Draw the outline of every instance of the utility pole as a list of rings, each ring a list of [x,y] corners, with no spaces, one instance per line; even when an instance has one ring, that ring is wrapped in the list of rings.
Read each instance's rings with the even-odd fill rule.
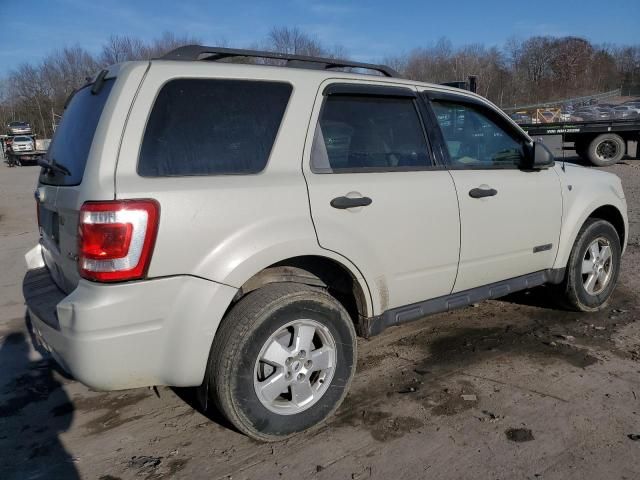
[[[51,111],[52,131],[52,136],[55,131],[59,123],[59,119],[61,118],[61,115],[56,114],[53,109],[53,107],[51,107]]]

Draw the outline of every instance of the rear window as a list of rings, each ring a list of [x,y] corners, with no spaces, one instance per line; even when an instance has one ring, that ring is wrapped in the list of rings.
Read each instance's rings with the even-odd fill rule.
[[[265,168],[292,90],[289,83],[260,81],[196,79],[181,79],[168,82],[159,93],[147,124],[137,169],[139,175],[147,177],[208,175],[243,174],[258,173]]]
[[[107,79],[97,94],[92,94],[90,84],[77,91],[69,103],[55,132],[47,153],[46,159],[49,163],[53,161],[69,170],[72,175],[65,175],[57,171],[50,173],[40,173],[40,183],[65,186],[79,185],[82,181],[88,155],[99,120],[114,83],[116,79]]]

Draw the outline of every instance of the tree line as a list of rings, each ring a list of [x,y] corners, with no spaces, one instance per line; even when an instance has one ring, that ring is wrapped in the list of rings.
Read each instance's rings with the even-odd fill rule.
[[[587,95],[619,88],[624,84],[637,85],[640,81],[640,45],[596,45],[583,38],[567,37],[535,36],[527,39],[511,39],[501,47],[488,47],[482,44],[472,44],[455,47],[449,39],[443,38],[431,46],[416,48],[408,52],[387,57],[381,60],[408,78],[435,83],[464,80],[470,75],[478,76],[478,92],[500,106],[506,107]],[[131,36],[111,36],[95,55],[78,45],[64,48],[48,55],[39,63],[25,63],[10,72],[6,78],[0,80],[0,121],[4,125],[13,120],[29,121],[39,136],[48,138],[63,111],[65,101],[71,92],[85,84],[87,79],[106,66],[124,61],[156,58],[181,45],[202,43],[200,39],[187,36],[178,36],[167,32],[149,43]],[[297,28],[280,27],[272,29],[265,39],[250,46],[251,48],[305,55],[349,58],[349,51],[342,45],[327,45]],[[217,45],[226,46],[226,42],[220,41]]]
[[[640,80],[640,45],[621,46],[617,45],[595,45],[584,39],[575,37],[535,36],[524,40],[510,39],[502,48],[492,47],[488,48],[481,44],[473,44],[455,48],[448,39],[441,39],[433,47],[416,49],[407,54],[390,57],[385,60],[409,78],[438,83],[455,80],[466,80],[469,75],[478,75],[478,92],[503,108],[519,105],[558,100],[613,90],[625,84],[637,84]]]

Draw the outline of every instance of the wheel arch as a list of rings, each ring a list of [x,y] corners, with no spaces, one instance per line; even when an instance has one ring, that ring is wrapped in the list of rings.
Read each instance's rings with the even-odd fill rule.
[[[609,203],[592,205],[584,210],[578,221],[572,222],[566,222],[574,225],[573,229],[570,234],[563,232],[560,239],[560,248],[553,268],[562,268],[566,267],[572,249],[579,233],[586,221],[592,218],[596,218],[608,221],[613,225],[619,236],[623,253],[626,245],[626,237],[628,233],[628,226],[619,206]]]
[[[363,317],[368,317],[373,315],[368,286],[362,277],[344,263],[332,258],[316,254],[310,255],[301,255],[281,260],[270,265],[256,273],[243,283],[233,300],[232,305],[249,293],[267,284],[288,282],[299,283],[326,289],[343,305],[350,315],[356,327],[360,324]]]
[[[591,218],[596,218],[605,220],[612,224],[616,230],[620,239],[621,244],[621,248],[625,245],[626,233],[626,227],[624,219],[619,209],[612,205],[604,205],[594,210],[585,220],[585,221]]]

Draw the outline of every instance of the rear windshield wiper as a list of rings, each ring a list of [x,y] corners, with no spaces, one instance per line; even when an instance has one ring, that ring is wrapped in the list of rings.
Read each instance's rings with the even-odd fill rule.
[[[49,173],[53,172],[57,172],[62,174],[66,176],[71,176],[72,174],[68,168],[63,165],[58,163],[52,158],[50,163],[43,159],[38,159],[38,165],[46,169]]]

